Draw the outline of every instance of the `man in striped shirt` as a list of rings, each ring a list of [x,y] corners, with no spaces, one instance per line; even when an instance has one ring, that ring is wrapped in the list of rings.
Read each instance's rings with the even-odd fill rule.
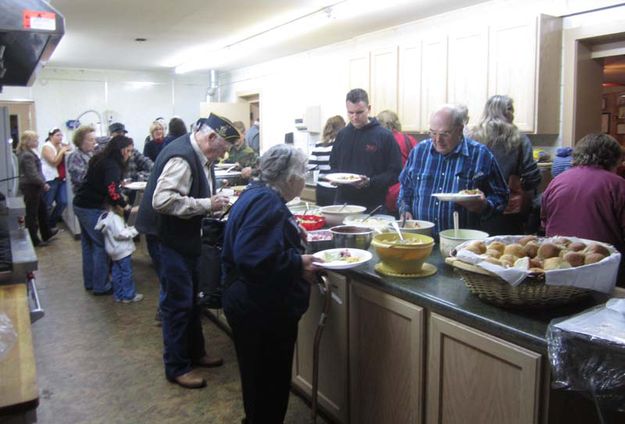
[[[399,178],[401,186],[398,201],[398,207],[400,214],[408,219],[426,220],[435,223],[434,235],[443,230],[453,227],[453,211],[459,211],[461,228],[480,228],[481,222],[504,210],[508,201],[509,190],[493,155],[487,147],[463,136],[462,112],[454,106],[446,105],[432,115],[430,122],[430,138],[420,143],[412,150],[407,163]],[[472,200],[452,202],[444,202],[431,195],[435,193],[456,193],[469,189],[478,189],[480,197]]]

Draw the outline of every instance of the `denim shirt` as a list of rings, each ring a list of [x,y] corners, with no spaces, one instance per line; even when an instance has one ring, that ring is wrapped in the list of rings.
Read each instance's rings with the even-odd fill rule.
[[[416,145],[411,151],[408,161],[399,178],[401,184],[398,205],[400,213],[410,211],[415,219],[425,220],[435,223],[434,235],[443,230],[453,227],[453,212],[458,210],[461,228],[478,228],[481,220],[487,219],[495,213],[501,213],[506,207],[509,193],[507,185],[492,153],[486,147],[471,139],[463,138],[453,151],[446,155],[440,154],[435,150],[431,138]],[[479,189],[484,193],[488,205],[482,214],[478,215],[453,202],[443,202],[431,195],[435,193],[455,193],[467,189]]]

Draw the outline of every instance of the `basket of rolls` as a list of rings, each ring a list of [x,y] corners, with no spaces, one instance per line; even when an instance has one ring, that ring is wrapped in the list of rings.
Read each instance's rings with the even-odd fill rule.
[[[461,276],[468,289],[482,300],[501,306],[523,308],[541,308],[574,302],[594,291],[611,293],[616,283],[620,258],[620,253],[612,246],[604,243],[573,237],[561,237],[539,238],[535,236],[498,236],[480,240],[467,241],[458,246],[446,262],[454,267]]]

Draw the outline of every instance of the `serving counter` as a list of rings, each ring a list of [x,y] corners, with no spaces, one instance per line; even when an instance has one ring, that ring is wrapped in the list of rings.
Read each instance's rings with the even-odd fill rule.
[[[551,319],[570,315],[607,300],[603,297],[590,297],[577,304],[545,310],[508,310],[485,303],[470,293],[452,267],[445,265],[436,245],[427,262],[437,267],[437,274],[423,278],[401,278],[382,276],[375,271],[376,254],[369,263],[348,271],[329,272],[329,279],[340,302],[334,302],[321,341],[319,375],[319,406],[332,420],[341,423],[539,423],[591,423],[597,420],[592,404],[576,394],[551,390],[545,331]],[[312,377],[312,341],[324,298],[317,288],[313,288],[310,309],[301,320],[293,369],[293,386],[305,396],[310,396]]]

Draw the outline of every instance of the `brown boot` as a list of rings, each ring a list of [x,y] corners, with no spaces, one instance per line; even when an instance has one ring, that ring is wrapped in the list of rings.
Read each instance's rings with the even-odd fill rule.
[[[200,367],[204,367],[208,368],[217,367],[223,365],[223,359],[219,357],[211,357],[207,355],[204,355],[204,356],[195,361],[194,360],[194,365]]]
[[[185,388],[194,389],[198,388],[202,388],[206,386],[206,382],[203,377],[198,376],[192,371],[186,373],[176,377],[170,379],[170,381],[179,385]]]

